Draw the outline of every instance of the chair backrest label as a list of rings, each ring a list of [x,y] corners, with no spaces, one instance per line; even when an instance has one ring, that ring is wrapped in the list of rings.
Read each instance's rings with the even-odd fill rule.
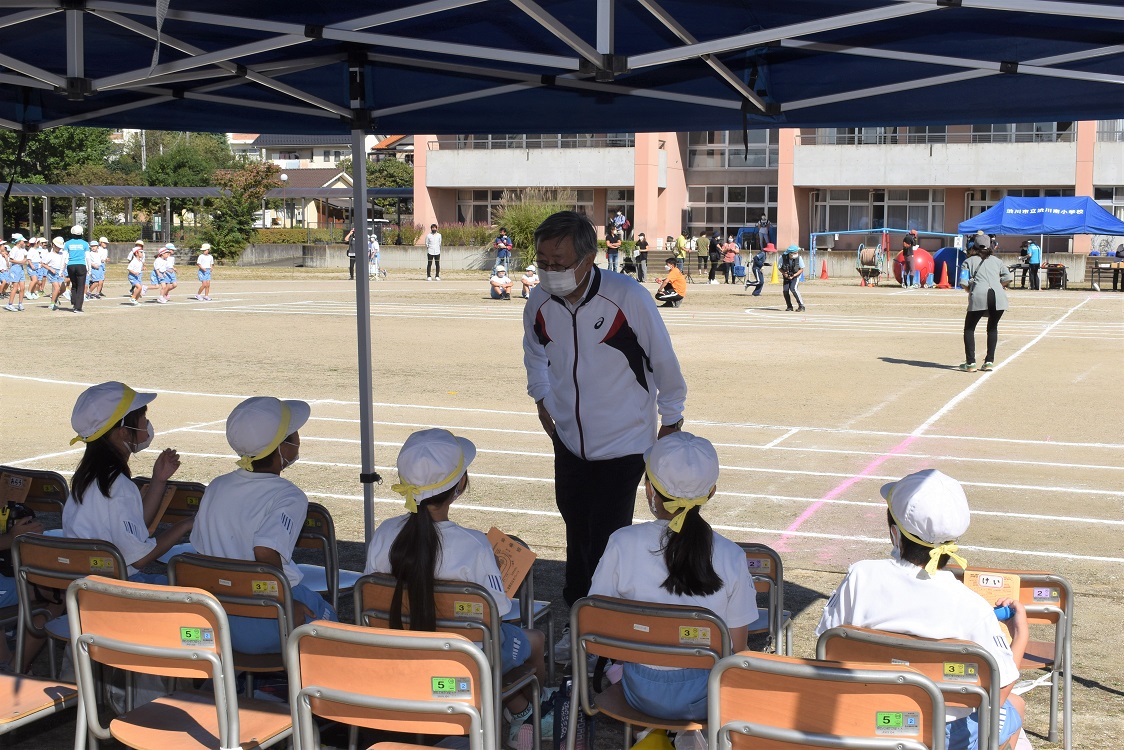
[[[747,558],[747,567],[752,571],[756,570],[767,571],[771,570],[771,560],[768,558]]]
[[[459,601],[454,601],[454,616],[456,619],[483,620],[484,612],[483,602]]]
[[[1052,587],[1034,587],[1032,591],[1032,598],[1035,603],[1052,603],[1056,604],[1060,603],[1060,589]]]
[[[431,690],[433,698],[471,698],[471,685],[470,678],[466,677],[431,677]]]
[[[112,557],[92,557],[89,559],[90,571],[111,571],[115,569],[114,560]]]
[[[213,629],[209,628],[187,627],[180,627],[180,634],[181,646],[189,647],[204,646],[211,647],[215,646]]]
[[[273,596],[278,596],[278,582],[275,580],[254,580],[250,582],[253,594],[263,594]]]
[[[679,626],[679,643],[682,645],[702,645],[709,646],[711,643],[711,629],[708,627],[686,626]]]
[[[963,682],[969,682],[973,683],[978,682],[979,676],[979,670],[978,663],[944,662],[942,672],[944,681]]]
[[[880,711],[875,713],[875,734],[882,736],[916,736],[920,734],[921,712],[886,712]]]

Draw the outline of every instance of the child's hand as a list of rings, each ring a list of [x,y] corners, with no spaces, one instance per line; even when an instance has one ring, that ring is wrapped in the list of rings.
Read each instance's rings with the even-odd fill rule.
[[[30,517],[26,517],[15,520],[9,533],[13,536],[17,536],[21,534],[32,533],[43,533],[43,527],[41,523],[34,518]]]
[[[180,468],[180,460],[177,452],[171,448],[166,448],[158,457],[153,468],[153,481],[167,481]]]

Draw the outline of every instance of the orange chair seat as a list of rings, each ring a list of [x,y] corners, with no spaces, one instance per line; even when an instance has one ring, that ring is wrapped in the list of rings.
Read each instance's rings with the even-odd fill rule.
[[[205,749],[219,750],[218,719],[212,694],[195,691],[178,691],[139,707],[110,723],[110,730],[113,737],[127,746],[141,750],[167,750],[170,729],[181,733],[176,742],[177,750]],[[249,750],[291,730],[291,715],[287,704],[241,698],[239,702],[240,747]]]
[[[1054,663],[1055,657],[1055,644],[1051,641],[1040,641],[1032,640],[1028,642],[1023,659],[1018,666],[1021,669],[1032,669],[1037,668],[1042,669],[1051,667]]]
[[[0,734],[6,733],[8,728],[37,713],[58,711],[77,701],[77,691],[74,685],[62,682],[38,679],[21,675],[1,675],[0,681]]]
[[[636,726],[641,726],[674,731],[706,730],[706,725],[695,722],[660,718],[648,715],[632,707],[626,700],[622,685],[619,683],[611,686],[601,693],[591,695],[591,702],[595,708],[607,715],[619,721]]]

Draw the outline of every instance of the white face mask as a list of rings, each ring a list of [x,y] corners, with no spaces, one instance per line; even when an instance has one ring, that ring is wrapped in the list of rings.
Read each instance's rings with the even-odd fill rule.
[[[900,547],[901,541],[900,532],[896,527],[892,527],[890,533],[892,544],[891,557],[895,560],[901,560],[901,555]]]
[[[279,455],[281,462],[281,470],[284,470],[298,461],[300,457],[299,452],[299,446],[287,441],[283,441],[281,445],[289,445],[296,448],[297,454],[290,460],[286,460],[282,452],[279,451]]]
[[[147,437],[142,441],[135,443],[126,443],[131,453],[136,454],[142,452],[150,446],[154,438],[154,429],[151,422],[147,420]],[[138,430],[132,430],[134,434]]]
[[[580,286],[577,272],[580,265],[580,261],[577,267],[562,271],[551,271],[543,270],[539,272],[540,285],[549,293],[554,296],[565,297],[573,293]]]
[[[654,517],[658,517],[658,507],[657,509],[655,494],[647,489],[645,493],[649,510]],[[650,485],[648,485],[649,489]]]

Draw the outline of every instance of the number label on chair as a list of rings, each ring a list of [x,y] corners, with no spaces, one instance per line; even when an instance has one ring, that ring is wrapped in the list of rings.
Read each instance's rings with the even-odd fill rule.
[[[180,627],[180,634],[181,645],[185,647],[200,646],[214,647],[214,635],[213,630],[209,628],[187,627]]]
[[[978,667],[978,663],[943,662],[943,677],[946,681],[967,682],[977,682],[979,673]]]
[[[456,619],[483,620],[484,611],[483,602],[454,601],[454,615]]]
[[[916,736],[920,734],[920,712],[880,712],[875,712],[875,731],[876,735],[899,736]]]
[[[201,496],[185,496],[184,501],[186,506],[199,507],[201,500]]]
[[[323,524],[320,518],[313,517],[311,518],[306,518],[304,524],[305,528],[312,528],[314,529],[322,527]]]
[[[765,571],[769,571],[771,568],[771,560],[767,558],[755,559],[751,558],[747,560],[747,567],[752,571],[756,570]]]
[[[1034,587],[1032,591],[1032,598],[1035,603],[1052,603],[1056,604],[1060,603],[1060,589],[1051,587]]]
[[[262,594],[272,596],[277,596],[279,592],[277,580],[254,580],[250,582],[253,594]]]
[[[95,572],[102,571],[111,571],[115,568],[113,557],[91,557],[89,560],[90,566],[90,570]]]
[[[681,645],[704,645],[709,646],[711,643],[711,629],[708,627],[684,626],[679,626],[679,641]]]
[[[471,698],[471,685],[469,677],[431,677],[431,691],[434,698]]]

